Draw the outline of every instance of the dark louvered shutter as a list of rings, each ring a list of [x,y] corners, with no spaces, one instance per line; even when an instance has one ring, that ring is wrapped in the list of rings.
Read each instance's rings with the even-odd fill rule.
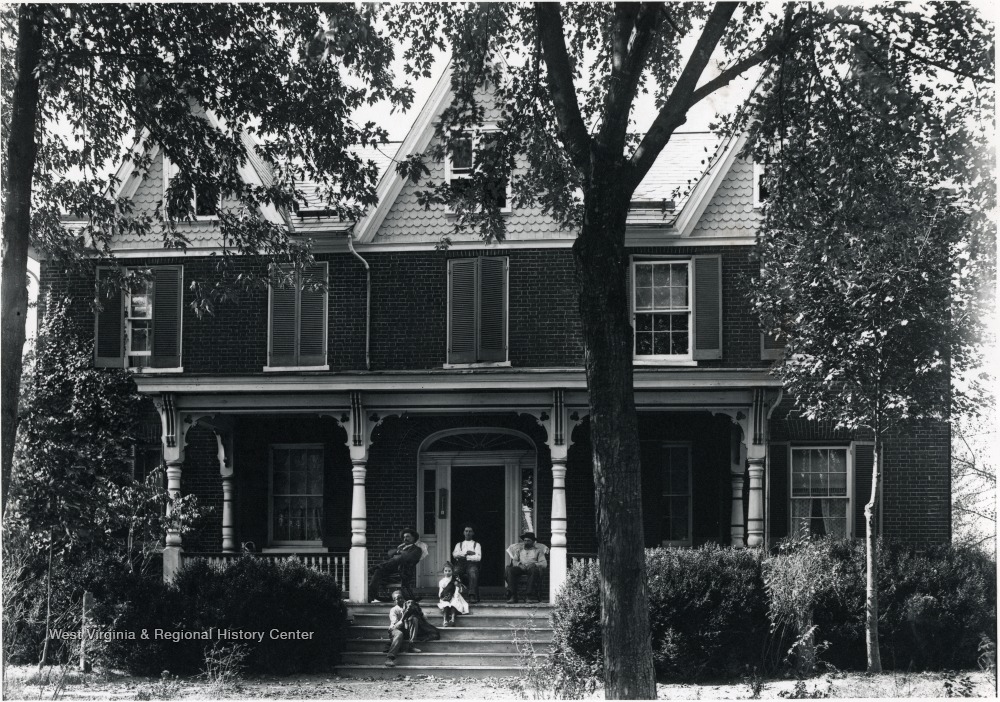
[[[768,476],[770,480],[768,512],[768,522],[770,537],[769,546],[773,546],[779,539],[788,536],[789,522],[789,448],[787,444],[768,444],[767,458],[769,465]]]
[[[109,290],[103,290],[101,284],[108,274],[107,269],[97,269],[97,293],[102,309],[96,316],[95,325],[95,367],[124,367],[124,317],[123,298],[121,289],[116,286]]]
[[[480,289],[479,342],[477,360],[487,362],[505,361],[507,357],[506,331],[507,327],[507,257],[485,257],[479,259]]]
[[[273,367],[287,367],[296,365],[296,333],[297,329],[296,310],[297,291],[295,285],[284,285],[280,282],[271,285],[270,312],[269,365]]]
[[[300,294],[299,348],[298,366],[321,366],[326,363],[327,275],[327,264],[323,262],[307,266],[302,273],[303,283]],[[314,288],[319,284],[322,288]]]
[[[161,266],[153,269],[153,326],[151,366],[159,368],[179,368],[181,364],[181,349],[182,293],[182,266]]]
[[[864,511],[865,507],[869,500],[871,495],[874,459],[874,445],[869,443],[856,443],[854,449],[854,538],[864,538],[866,534]],[[876,534],[878,531],[878,504],[876,504]]]
[[[722,276],[721,257],[717,255],[693,256],[694,280],[694,333],[693,356],[695,360],[721,359],[722,355]]]
[[[449,294],[448,363],[471,363],[476,361],[476,344],[477,294],[476,285],[477,259],[469,258],[449,260],[449,277],[448,286]]]

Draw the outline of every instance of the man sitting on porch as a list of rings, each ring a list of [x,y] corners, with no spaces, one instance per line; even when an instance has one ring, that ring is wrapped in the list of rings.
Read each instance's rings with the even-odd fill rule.
[[[426,554],[426,545],[419,542],[419,534],[415,529],[407,528],[402,531],[403,542],[393,549],[389,549],[387,553],[389,559],[375,566],[369,585],[369,593],[375,603],[385,601],[379,597],[382,581],[389,575],[399,573],[401,580],[401,588],[407,600],[415,600],[412,588],[415,583],[415,566]]]
[[[546,556],[548,549],[545,545],[536,543],[534,533],[529,531],[521,534],[521,543],[512,544],[506,551],[512,560],[506,569],[505,576],[507,592],[507,603],[516,603],[518,599],[517,587],[519,576],[528,575],[527,602],[539,602],[540,579],[543,571],[547,568]]]

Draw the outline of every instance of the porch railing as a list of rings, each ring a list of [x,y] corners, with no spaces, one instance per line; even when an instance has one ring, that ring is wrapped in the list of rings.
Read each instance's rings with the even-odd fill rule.
[[[596,564],[598,559],[598,553],[572,552],[568,554],[569,565],[571,567],[578,562],[582,562]]]
[[[296,559],[311,570],[332,577],[338,584],[346,596],[349,586],[349,558],[347,554],[324,553],[246,553],[220,552],[184,552],[183,561],[200,560],[207,561],[210,566],[222,568],[244,556],[275,561]]]

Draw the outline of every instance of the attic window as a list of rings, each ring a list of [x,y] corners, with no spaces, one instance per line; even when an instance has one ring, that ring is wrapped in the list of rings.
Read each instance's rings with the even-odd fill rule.
[[[475,154],[476,150],[490,147],[491,134],[496,132],[495,128],[486,128],[482,131],[473,132],[465,131],[453,133],[449,140],[446,161],[446,179],[454,191],[461,193],[467,185],[463,183],[473,176]],[[510,212],[511,189],[509,180],[505,183],[497,182],[491,194],[501,212],[506,213]]]
[[[191,208],[197,220],[205,220],[218,217],[219,211],[219,199],[218,194],[212,194],[195,186],[191,202]],[[165,204],[171,180],[175,178],[178,172],[178,168],[164,153],[163,160],[163,199]]]
[[[768,164],[754,162],[752,171],[753,183],[753,207],[756,209],[762,208],[764,204],[769,198],[769,192],[766,184],[767,168]]]

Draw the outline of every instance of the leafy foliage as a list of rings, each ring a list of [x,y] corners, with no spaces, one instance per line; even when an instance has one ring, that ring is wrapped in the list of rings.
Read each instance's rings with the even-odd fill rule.
[[[95,587],[96,617],[101,626],[116,632],[135,632],[136,640],[108,640],[100,651],[104,664],[137,674],[152,675],[164,669],[176,674],[197,674],[206,664],[206,656],[217,654],[217,640],[184,639],[175,641],[155,638],[152,632],[158,628],[170,632],[200,632],[225,630],[263,632],[261,641],[241,641],[241,665],[257,673],[288,674],[300,672],[327,670],[337,663],[345,634],[347,614],[340,589],[332,578],[318,574],[296,561],[275,561],[245,557],[219,570],[202,561],[186,564],[173,583],[166,585],[158,578],[119,573],[110,575]],[[312,632],[309,638],[282,640],[270,637],[272,628],[282,632]],[[139,635],[144,629],[151,635],[147,640]]]

